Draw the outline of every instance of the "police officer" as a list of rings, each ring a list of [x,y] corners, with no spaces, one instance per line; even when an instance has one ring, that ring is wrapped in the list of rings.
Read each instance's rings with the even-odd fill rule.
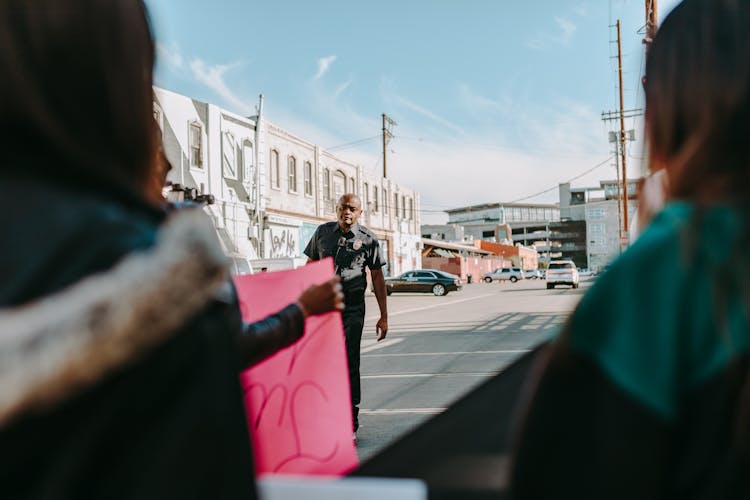
[[[345,194],[339,199],[337,207],[337,222],[331,222],[320,225],[316,230],[304,252],[311,262],[328,257],[333,257],[336,273],[340,276],[344,294],[345,308],[342,314],[345,336],[351,392],[353,427],[356,440],[356,432],[359,426],[358,417],[360,398],[360,348],[365,312],[364,295],[366,287],[365,267],[369,267],[380,312],[380,318],[376,325],[377,341],[385,339],[388,328],[385,280],[381,269],[385,263],[376,237],[371,231],[356,222],[361,214],[361,201],[355,194]]]

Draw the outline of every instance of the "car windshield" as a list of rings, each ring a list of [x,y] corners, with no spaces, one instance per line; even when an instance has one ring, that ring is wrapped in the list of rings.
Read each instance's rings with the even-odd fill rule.
[[[549,267],[551,269],[572,269],[574,268],[574,264],[569,262],[563,262],[559,263],[551,263]]]

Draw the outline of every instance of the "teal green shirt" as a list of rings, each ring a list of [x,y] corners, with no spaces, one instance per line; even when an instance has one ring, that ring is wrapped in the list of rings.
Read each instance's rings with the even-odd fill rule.
[[[574,313],[564,339],[573,351],[591,358],[612,382],[640,403],[667,420],[673,420],[678,411],[681,399],[688,391],[722,370],[731,359],[747,351],[750,337],[745,295],[750,284],[746,276],[739,276],[737,268],[747,269],[747,254],[741,240],[748,216],[740,210],[726,206],[703,208],[699,213],[696,206],[688,203],[673,203],[666,206],[640,238],[601,276],[585,296]]]

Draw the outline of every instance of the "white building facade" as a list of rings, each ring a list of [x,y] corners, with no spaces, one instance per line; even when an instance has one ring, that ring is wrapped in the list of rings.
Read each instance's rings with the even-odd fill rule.
[[[155,115],[162,128],[165,152],[173,167],[168,177],[172,182],[214,196],[216,202],[205,209],[211,214],[226,252],[251,259],[301,259],[306,245],[318,225],[336,219],[335,204],[343,193],[356,193],[362,201],[363,211],[360,223],[372,230],[381,241],[383,253],[389,264],[386,272],[393,274],[421,268],[420,205],[419,192],[367,171],[360,166],[334,156],[320,147],[264,119],[261,102],[259,116],[241,117],[211,104],[200,102],[172,92],[155,88]]]

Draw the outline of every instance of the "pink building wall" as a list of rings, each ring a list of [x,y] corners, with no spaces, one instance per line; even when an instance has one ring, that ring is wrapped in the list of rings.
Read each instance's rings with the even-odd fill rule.
[[[456,257],[452,258],[438,257],[422,257],[422,269],[436,269],[460,276],[465,284],[468,280],[467,275],[472,274],[472,281],[475,283],[480,282],[483,275],[500,267],[511,267],[511,261],[507,259],[504,260],[499,257],[480,258],[478,257]]]

